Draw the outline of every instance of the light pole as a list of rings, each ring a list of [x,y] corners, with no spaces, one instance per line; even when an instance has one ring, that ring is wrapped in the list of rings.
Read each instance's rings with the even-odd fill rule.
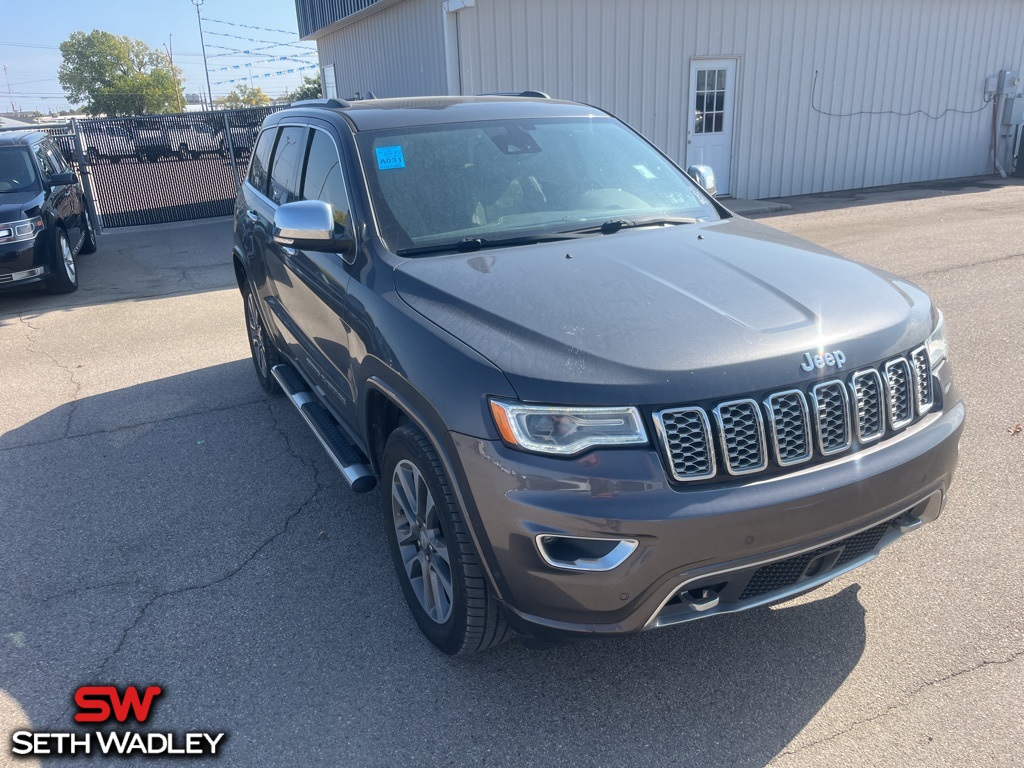
[[[214,107],[212,93],[212,89],[210,84],[208,67],[206,55],[201,16],[200,10],[205,0],[191,0],[192,4],[196,7],[198,21],[201,39],[201,43],[204,61],[204,68],[208,90],[209,104],[210,111],[213,111]]]
[[[181,91],[178,78],[174,69],[173,58],[173,35],[169,34],[170,47],[164,46],[167,51],[169,60],[172,78],[174,82],[176,99],[179,113],[183,112],[181,101]]]

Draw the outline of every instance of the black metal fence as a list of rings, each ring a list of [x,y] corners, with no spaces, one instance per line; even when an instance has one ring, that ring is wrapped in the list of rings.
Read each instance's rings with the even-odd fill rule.
[[[44,127],[78,168],[100,229],[179,221],[231,215],[239,181],[244,176],[246,165],[263,119],[281,107],[269,107],[160,116],[109,118],[75,121],[69,126]]]

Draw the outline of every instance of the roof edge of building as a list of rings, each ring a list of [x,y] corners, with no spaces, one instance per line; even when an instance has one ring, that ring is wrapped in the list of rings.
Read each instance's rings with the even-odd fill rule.
[[[362,19],[382,11],[403,1],[404,0],[376,0],[372,4],[346,16],[324,27],[312,31],[299,37],[304,41],[314,41],[321,37],[339,30]]]

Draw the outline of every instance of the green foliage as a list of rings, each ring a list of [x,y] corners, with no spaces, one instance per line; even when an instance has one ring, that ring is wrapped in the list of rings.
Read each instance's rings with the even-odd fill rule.
[[[294,92],[290,94],[291,100],[296,101],[321,98],[321,82],[319,77],[314,75],[312,76],[308,75],[303,77],[302,83]]]
[[[88,114],[126,115],[163,113],[176,110],[182,82],[181,70],[171,68],[164,54],[136,39],[99,30],[94,30],[87,34],[80,31],[73,33],[59,46],[63,59],[58,72],[58,79],[73,104],[82,104]]]
[[[238,108],[264,106],[269,105],[271,101],[270,97],[258,86],[253,87],[245,84],[240,84],[226,96],[215,101],[216,105],[228,108]]]

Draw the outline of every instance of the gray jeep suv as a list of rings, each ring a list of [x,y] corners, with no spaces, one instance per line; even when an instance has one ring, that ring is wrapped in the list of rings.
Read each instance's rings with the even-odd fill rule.
[[[479,651],[515,633],[535,641],[630,633],[757,606],[810,590],[873,559],[883,547],[940,515],[955,467],[966,409],[951,379],[942,315],[919,287],[730,213],[640,135],[598,108],[531,96],[304,102],[266,118],[236,203],[234,261],[256,373],[264,388],[288,396],[354,492],[382,486],[382,524],[411,613],[428,639],[449,655]]]

